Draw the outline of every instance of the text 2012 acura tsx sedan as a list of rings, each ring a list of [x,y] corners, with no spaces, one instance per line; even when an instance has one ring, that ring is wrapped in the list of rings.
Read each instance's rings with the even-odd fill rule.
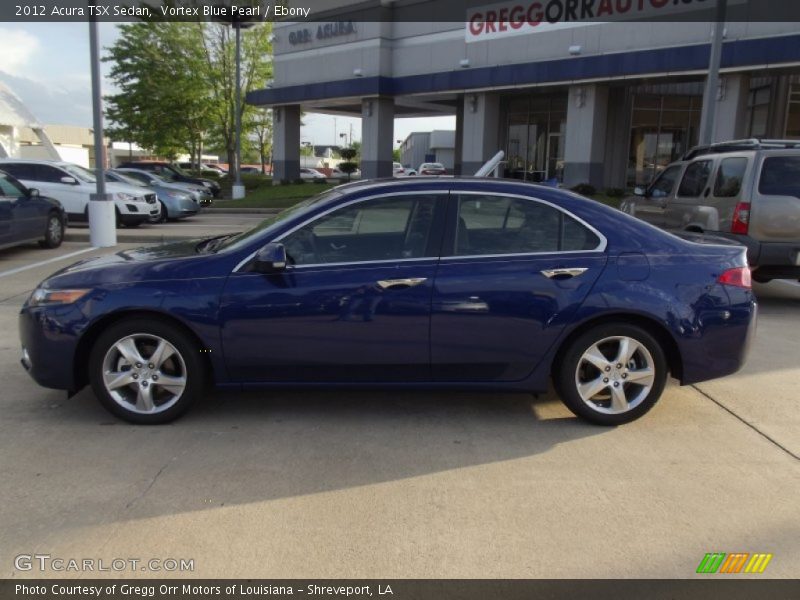
[[[639,418],[656,403],[670,374],[686,384],[731,374],[742,366],[757,317],[744,247],[697,243],[676,237],[603,205],[563,191],[516,182],[487,179],[416,178],[346,184],[301,203],[246,233],[122,252],[77,263],[44,280],[23,307],[20,317],[23,365],[42,386],[75,391],[89,383],[104,406],[115,415],[134,423],[164,423],[187,411],[208,382],[225,387],[274,386],[411,386],[423,388],[478,388],[545,392],[551,377],[561,398],[574,413],[597,423],[615,425]]]

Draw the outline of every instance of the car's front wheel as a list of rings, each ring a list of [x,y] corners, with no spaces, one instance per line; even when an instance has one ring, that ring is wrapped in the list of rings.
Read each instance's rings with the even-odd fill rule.
[[[202,393],[204,384],[202,364],[196,344],[179,328],[167,322],[149,319],[131,318],[112,325],[100,335],[90,354],[89,367],[90,382],[96,395],[105,408],[115,415],[131,423],[144,424],[157,424],[169,422],[183,414]]]
[[[54,212],[49,214],[46,223],[45,233],[43,238],[40,242],[40,245],[45,248],[58,248],[63,242],[65,228],[63,218],[58,214]]]
[[[648,412],[660,398],[666,383],[668,367],[664,352],[657,339],[642,327],[621,323],[609,323],[591,329],[573,341],[564,354],[554,378],[555,387],[565,405],[577,415],[595,423],[606,425],[617,425],[633,421]]]

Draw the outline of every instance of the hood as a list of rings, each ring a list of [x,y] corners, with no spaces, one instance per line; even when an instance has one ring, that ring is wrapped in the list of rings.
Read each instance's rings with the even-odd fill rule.
[[[86,287],[136,281],[155,280],[185,277],[187,273],[197,273],[202,267],[195,261],[205,261],[217,255],[211,254],[199,254],[196,250],[197,246],[203,239],[199,238],[160,245],[126,250],[103,256],[85,259],[63,268],[46,279],[41,285],[53,288]]]
[[[140,197],[152,192],[147,188],[114,182],[107,182],[106,186],[108,193],[125,193],[134,196]]]

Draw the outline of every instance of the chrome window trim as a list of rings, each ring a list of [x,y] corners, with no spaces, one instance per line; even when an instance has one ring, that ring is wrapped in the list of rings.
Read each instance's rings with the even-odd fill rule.
[[[601,232],[581,218],[567,210],[551,202],[539,198],[506,192],[484,192],[471,190],[469,191],[452,191],[452,195],[476,195],[485,196],[506,197],[531,201],[538,202],[556,209],[573,219],[588,229],[597,236],[601,243],[593,249],[587,250],[557,251],[531,252],[522,253],[494,254],[451,256],[441,257],[441,260],[465,260],[477,258],[496,258],[534,256],[597,253],[604,253],[607,247],[607,239]]]
[[[419,190],[399,192],[388,194],[384,192],[351,200],[333,207],[319,214],[309,218],[275,238],[270,243],[279,242],[304,226],[337,210],[360,202],[364,202],[378,198],[392,196],[442,195],[448,195],[452,192],[448,189],[431,190],[419,189]],[[389,259],[377,261],[361,261],[341,263],[318,263],[295,266],[291,265],[290,270],[297,270],[311,267],[357,265],[361,265],[431,260],[440,260],[436,255],[430,257]],[[240,272],[240,269],[254,258],[258,251],[255,251],[239,262],[233,270],[234,273]],[[397,184],[394,182],[387,182],[383,187]]]

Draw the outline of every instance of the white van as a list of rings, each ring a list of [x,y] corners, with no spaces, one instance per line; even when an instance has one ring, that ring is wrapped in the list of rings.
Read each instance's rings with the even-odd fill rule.
[[[80,166],[67,162],[34,160],[1,159],[0,169],[10,174],[28,187],[38,189],[42,196],[53,198],[61,203],[68,215],[70,221],[88,221],[88,205],[91,195],[96,192],[96,180],[93,172]],[[161,208],[153,191],[123,184],[107,182],[107,193],[112,195],[116,208],[117,224],[132,227],[136,227],[145,222],[159,220]]]

